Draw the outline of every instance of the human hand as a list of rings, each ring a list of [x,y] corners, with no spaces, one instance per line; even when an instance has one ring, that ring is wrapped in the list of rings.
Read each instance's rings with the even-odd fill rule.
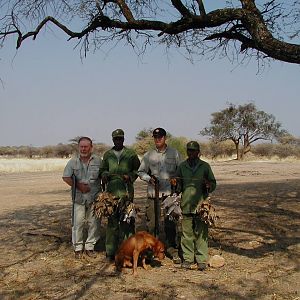
[[[123,175],[123,179],[125,183],[130,183],[131,181],[131,179],[129,175]]]
[[[102,175],[101,180],[102,178],[102,183],[106,185],[108,182],[108,175]]]
[[[209,190],[211,186],[211,183],[206,179],[204,179],[204,185],[207,190]]]
[[[157,178],[155,176],[151,176],[150,181],[149,179],[149,184],[153,185],[154,187],[157,181]]]
[[[176,186],[177,185],[177,181],[176,178],[171,178],[169,181],[171,185],[172,186]]]
[[[85,182],[78,182],[77,184],[77,188],[83,193],[87,193],[91,190],[89,184]]]

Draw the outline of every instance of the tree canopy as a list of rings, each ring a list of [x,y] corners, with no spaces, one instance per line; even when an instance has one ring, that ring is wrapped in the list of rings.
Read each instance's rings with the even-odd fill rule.
[[[287,131],[281,128],[281,124],[275,120],[274,116],[263,111],[258,111],[254,103],[250,103],[243,105],[239,105],[229,104],[229,107],[219,112],[212,113],[211,126],[206,127],[199,133],[203,135],[210,136],[213,141],[220,142],[230,140],[235,144],[237,156],[237,159],[242,158],[245,154],[251,150],[251,144],[259,140],[269,140],[282,138],[283,136],[287,135]]]
[[[210,55],[211,59],[217,55],[224,56],[240,62],[244,59],[254,57],[260,61],[268,58],[296,64],[300,64],[300,45],[299,41],[300,27],[300,5],[298,0],[241,0],[213,1],[191,0],[64,0],[0,0],[0,49],[11,35],[16,39],[16,48],[20,47],[24,41],[31,38],[35,40],[42,31],[55,27],[63,31],[69,40],[76,39],[85,55],[92,47],[96,50],[103,47],[109,43],[118,43],[122,41],[133,47],[138,54],[144,53],[148,47],[157,44],[164,45],[168,48],[174,47],[184,51],[188,58],[192,59],[196,55]]]

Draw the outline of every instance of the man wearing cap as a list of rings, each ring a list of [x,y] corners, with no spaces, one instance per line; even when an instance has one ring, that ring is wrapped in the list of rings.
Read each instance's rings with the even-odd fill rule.
[[[76,259],[81,258],[85,249],[85,254],[93,258],[97,257],[94,247],[100,237],[100,221],[93,215],[91,206],[101,191],[100,178],[100,169],[102,161],[101,158],[92,153],[93,147],[92,140],[88,137],[81,137],[78,142],[78,157],[71,158],[68,162],[63,173],[63,181],[73,188],[72,199],[73,203],[72,216],[72,242]],[[87,238],[84,241],[84,226],[86,222],[88,226]]]
[[[208,225],[202,221],[196,211],[198,204],[205,199],[206,199],[209,193],[215,190],[216,186],[216,180],[209,164],[199,158],[200,154],[200,147],[197,141],[190,141],[187,145],[187,152],[188,158],[180,164],[176,176],[176,180],[179,187],[179,191],[182,192],[181,208],[183,217],[182,222],[182,229],[181,246],[183,253],[183,260],[182,267],[190,270],[196,261],[199,270],[205,270],[208,257]]]
[[[137,171],[140,165],[140,161],[135,151],[124,146],[124,131],[121,129],[117,129],[112,132],[112,138],[114,147],[104,153],[102,166],[100,170],[102,177],[102,181],[106,186],[106,191],[113,194],[116,197],[121,198],[127,195],[131,201],[133,201],[134,193],[134,188],[133,184],[137,177]],[[117,213],[108,218],[108,222],[106,232],[106,240],[105,244],[106,250],[106,255],[108,259],[113,260],[120,241],[126,239],[135,232],[135,223],[128,223],[120,221],[120,217]]]
[[[155,188],[155,180],[158,180],[159,184],[159,196],[161,201],[171,194],[171,188],[170,179],[175,176],[175,174],[181,160],[179,153],[176,149],[169,147],[166,143],[166,131],[160,127],[153,130],[153,136],[155,145],[155,149],[146,152],[142,160],[138,173],[140,178],[148,183],[147,192],[146,215],[147,230],[154,235],[155,227],[155,215],[154,210]],[[167,248],[167,254],[173,258],[174,263],[180,263],[180,259],[178,255],[178,247],[177,226],[176,221],[165,218],[164,222],[165,228],[164,227],[165,235],[165,241]]]

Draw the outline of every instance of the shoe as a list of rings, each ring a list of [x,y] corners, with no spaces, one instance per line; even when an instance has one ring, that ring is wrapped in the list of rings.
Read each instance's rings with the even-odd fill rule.
[[[202,271],[206,270],[207,266],[206,263],[197,263],[198,270]]]
[[[183,261],[181,265],[181,268],[189,270],[193,269],[192,268],[193,263],[185,261]]]
[[[114,262],[115,258],[115,256],[114,255],[110,255],[106,254],[106,261],[112,263],[110,262]]]
[[[83,251],[81,250],[76,250],[78,251],[74,251],[74,255],[75,259],[81,259],[83,255]]]
[[[85,254],[90,257],[92,258],[96,258],[97,257],[97,253],[93,250],[85,250]]]
[[[172,260],[174,264],[180,264],[181,262],[181,260],[179,256],[173,256]]]

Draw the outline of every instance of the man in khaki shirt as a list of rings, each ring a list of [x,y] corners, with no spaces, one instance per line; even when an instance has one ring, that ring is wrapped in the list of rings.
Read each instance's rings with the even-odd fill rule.
[[[138,174],[140,178],[148,183],[147,192],[146,215],[146,221],[149,233],[154,234],[155,228],[154,200],[155,196],[155,178],[157,178],[159,182],[159,196],[162,201],[171,194],[171,189],[170,178],[174,177],[181,160],[180,156],[177,150],[168,146],[166,143],[166,131],[162,128],[156,128],[153,132],[153,136],[155,145],[155,149],[148,151],[144,156],[139,167]],[[168,218],[164,219],[165,242],[168,249],[166,253],[173,258],[174,263],[180,263],[180,260],[178,256],[178,248],[177,225],[175,221]]]
[[[94,247],[100,237],[100,221],[93,214],[91,206],[101,191],[100,178],[100,169],[102,161],[100,157],[92,154],[93,147],[92,140],[88,137],[81,137],[78,142],[78,149],[79,155],[69,160],[64,170],[62,179],[72,188],[76,188],[76,195],[74,200],[72,198],[74,206],[72,220],[73,218],[72,231],[72,241],[76,258],[81,258],[84,250],[87,255],[91,257],[96,257],[96,252],[94,251]],[[88,224],[88,232],[86,240],[84,240],[84,233],[83,233],[85,222]],[[73,187],[73,183],[72,176],[74,175],[76,179],[76,187]]]

